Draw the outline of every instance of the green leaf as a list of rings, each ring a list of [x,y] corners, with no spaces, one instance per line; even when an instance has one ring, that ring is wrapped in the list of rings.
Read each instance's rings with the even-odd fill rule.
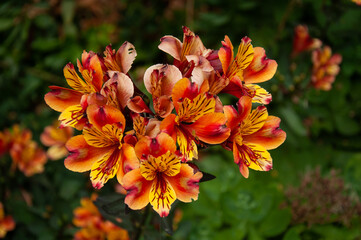
[[[306,136],[307,134],[306,128],[304,126],[299,116],[296,112],[291,106],[287,106],[280,109],[280,112],[283,117],[282,120],[284,120],[295,133],[300,136]]]
[[[0,19],[0,32],[3,31],[5,31],[11,28],[13,25],[14,20],[13,19],[1,18]]]
[[[278,209],[275,209],[269,213],[261,224],[259,230],[263,236],[269,237],[273,237],[278,235],[285,231],[289,224],[290,224],[292,216],[290,211],[286,209],[282,210]]]

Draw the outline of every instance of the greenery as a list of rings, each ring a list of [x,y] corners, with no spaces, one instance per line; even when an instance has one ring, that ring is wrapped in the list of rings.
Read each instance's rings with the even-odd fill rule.
[[[220,49],[224,35],[228,35],[236,47],[243,36],[250,36],[253,46],[260,46],[265,49],[268,57],[277,61],[279,70],[270,81],[259,84],[272,93],[273,99],[269,106],[269,113],[282,118],[281,127],[287,134],[286,142],[277,149],[270,151],[274,165],[270,172],[251,171],[248,179],[243,178],[233,160],[232,152],[226,153],[215,147],[201,153],[199,164],[205,172],[217,177],[213,180],[201,183],[198,201],[186,204],[178,202],[176,208],[181,210],[182,217],[171,237],[172,223],[162,221],[155,213],[148,214],[141,222],[145,228],[131,229],[125,219],[122,225],[131,232],[142,231],[141,239],[224,239],[282,239],[286,240],[309,239],[361,239],[360,210],[346,215],[348,209],[360,205],[361,187],[361,58],[360,29],[361,7],[349,0],[282,0],[278,1],[184,0],[167,1],[163,0],[105,0],[95,1],[49,0],[17,1],[5,0],[0,7],[0,131],[17,124],[32,131],[34,140],[38,142],[43,129],[57,119],[58,113],[49,108],[43,100],[49,85],[66,86],[62,69],[68,62],[76,63],[83,50],[101,52],[110,42],[116,50],[125,41],[131,42],[136,48],[138,55],[129,74],[142,89],[142,75],[147,67],[156,63],[171,62],[170,57],[158,50],[159,40],[163,35],[172,35],[181,39],[183,25],[190,27],[200,37],[207,48]],[[28,177],[18,170],[12,171],[12,159],[7,153],[0,157],[0,200],[4,205],[6,214],[12,215],[16,223],[15,230],[8,232],[5,239],[72,239],[77,229],[72,223],[74,209],[80,205],[80,197],[89,197],[94,190],[91,186],[88,174],[73,173],[65,168],[62,160],[47,162],[43,173]],[[340,192],[341,196],[348,196],[351,205],[331,214],[335,217],[328,221],[310,223],[295,220],[292,210],[292,197],[289,193],[289,188],[297,188],[319,166],[321,179],[336,178],[344,183]],[[295,58],[291,58],[294,29],[299,24],[307,24],[311,37],[319,39],[342,57],[341,69],[330,91],[315,90],[310,84],[312,64],[310,51],[303,52]],[[148,211],[126,214],[123,206],[109,209],[110,199],[119,200],[120,195],[114,195],[116,179],[112,179],[98,194],[99,198],[96,203],[104,217],[110,220],[118,216],[131,221]],[[234,103],[237,99],[224,96],[224,102]],[[348,218],[348,222],[333,220],[344,216]],[[168,220],[172,220],[176,210],[172,208],[172,212]],[[321,191],[313,191],[314,195],[319,196]],[[329,174],[336,169],[339,175]]]

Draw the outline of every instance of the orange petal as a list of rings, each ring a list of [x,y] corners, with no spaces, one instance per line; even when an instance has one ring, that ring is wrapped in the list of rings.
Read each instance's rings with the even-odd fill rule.
[[[173,103],[170,97],[164,95],[160,97],[155,99],[153,99],[154,112],[155,111],[157,115],[163,118],[167,117],[172,111],[174,107]]]
[[[239,117],[238,118],[238,113],[236,109],[232,106],[224,106],[223,108],[224,114],[227,120],[226,125],[231,129],[235,129],[233,128],[238,127],[241,121]]]
[[[260,145],[264,147],[268,150],[277,148],[279,146],[284,142],[286,138],[286,134],[283,130],[279,128],[280,122],[280,118],[273,116],[268,116],[268,117],[264,124],[262,128],[256,132],[250,135],[244,136],[245,141]]]
[[[114,146],[121,146],[121,144],[120,143],[123,137],[123,131],[122,127],[117,125],[118,124],[108,124],[104,126],[103,125],[102,129],[99,129],[93,126],[91,127],[85,127],[83,131],[84,138],[89,145],[95,147],[100,148]]]
[[[89,67],[88,71],[89,70],[91,75],[91,79],[92,79],[91,83],[94,87],[96,90],[96,92],[99,92],[101,90],[103,83],[103,76],[104,74],[102,69],[102,65],[98,56],[99,55],[93,54],[95,55],[90,58]]]
[[[183,43],[181,55],[181,61],[184,61],[186,56],[189,55],[202,55],[203,51],[205,51],[205,48],[199,36],[195,35],[188,27],[184,26],[183,27]]]
[[[244,176],[242,177],[248,178],[249,176],[249,170],[247,165],[246,165],[241,157],[241,156],[236,143],[234,141],[233,147],[233,151],[234,161],[239,167],[240,173]]]
[[[146,136],[140,139],[135,146],[135,151],[139,159],[147,159],[147,156],[150,155],[157,157],[162,155],[168,152],[174,153],[176,150],[176,145],[172,137],[171,137],[167,134],[163,132],[159,134],[156,138],[151,138]]]
[[[219,60],[221,61],[222,65],[223,73],[225,74],[227,71],[233,60],[234,56],[233,50],[233,46],[228,36],[226,34],[224,41],[222,41],[222,45],[223,45],[218,52]]]
[[[176,121],[177,116],[174,114],[170,114],[164,119],[163,120],[160,125],[160,129],[163,133],[164,132],[173,137],[174,141],[176,140],[176,133],[175,129],[177,124]]]
[[[182,78],[184,79],[179,80],[174,86],[172,93],[172,97],[174,106],[177,112],[178,112],[179,104],[186,98],[190,98],[188,99],[193,100],[199,93],[198,86],[196,83],[192,82],[187,78]]]
[[[276,61],[271,59],[267,59],[264,49],[260,47],[256,47],[255,49],[254,47],[254,57],[252,61],[249,65],[243,72],[243,76],[245,83],[257,83],[264,82],[272,78],[274,75],[277,69],[278,65]]]
[[[70,170],[76,172],[84,172],[90,170],[94,162],[100,158],[102,158],[110,148],[94,148],[87,144],[85,140],[83,135],[80,135],[73,137],[67,142],[66,147],[69,153],[68,157],[64,160],[65,167]]]
[[[94,125],[97,129],[102,129],[103,126],[107,124],[120,123],[120,124],[124,131],[125,125],[125,120],[124,116],[120,110],[116,108],[109,105],[100,106],[95,104],[91,104],[87,109],[87,115],[90,123]]]
[[[159,46],[157,47],[161,50],[169,54],[174,58],[180,61],[181,60],[181,56],[182,44],[180,40],[172,36],[165,36],[160,39],[161,42]]]
[[[197,145],[195,142],[195,137],[189,132],[193,130],[182,129],[182,130],[178,128],[176,132],[177,132],[177,144],[179,145],[179,149],[180,151],[183,155],[186,161],[190,161],[194,159],[198,159],[198,150]]]
[[[250,115],[252,107],[252,99],[250,97],[246,96],[242,96],[238,101],[237,103],[239,118],[240,121],[243,121]]]
[[[54,145],[49,148],[47,152],[47,156],[52,160],[57,160],[62,158],[66,156],[67,156],[68,152],[64,145]]]
[[[68,126],[76,128],[77,130],[81,130],[85,124],[88,120],[85,113],[85,109],[79,104],[80,105],[76,105],[70,106],[63,111],[60,115],[58,119],[60,121],[61,121],[60,127],[64,127]]]
[[[139,168],[138,168],[131,171],[124,175],[123,180],[123,186],[126,191],[127,191],[127,195],[124,201],[129,207],[130,208],[134,210],[138,210],[144,208],[149,202],[149,193],[152,185],[152,181],[148,181],[141,175],[140,170]]]
[[[211,113],[215,111],[215,107],[216,101],[214,97],[208,94],[200,94],[192,100],[185,98],[182,103],[179,104],[179,108],[177,112],[179,117],[179,121],[184,122],[192,122],[196,121],[201,117],[209,113]]]
[[[180,170],[179,174],[176,175],[172,177],[166,177],[168,181],[173,188],[176,194],[176,198],[183,202],[191,202],[193,198],[193,200],[197,200],[198,198],[199,190],[199,186],[198,184],[203,175],[201,172],[194,173],[194,169],[187,164],[181,164]]]
[[[67,108],[71,106],[80,104],[81,98],[83,94],[77,91],[75,91],[70,89],[54,86],[50,86],[51,91],[45,95],[44,99],[47,104],[53,109],[58,112],[62,112]]]
[[[135,153],[134,147],[133,147],[129,144],[124,143],[122,146],[121,153],[121,165],[119,168],[117,175],[117,179],[120,184],[123,184],[123,178],[125,174],[139,167],[140,166],[139,161]]]
[[[225,141],[230,135],[230,129],[225,126],[226,122],[226,116],[222,113],[210,113],[205,115],[200,118],[195,122],[189,125],[183,125],[183,127],[189,129],[191,133],[193,130],[197,138],[206,143],[213,144],[219,144]]]
[[[272,95],[263,88],[257,85],[253,84],[244,84],[244,87],[252,98],[252,102],[256,103],[265,104],[265,105],[269,104],[272,100]]]

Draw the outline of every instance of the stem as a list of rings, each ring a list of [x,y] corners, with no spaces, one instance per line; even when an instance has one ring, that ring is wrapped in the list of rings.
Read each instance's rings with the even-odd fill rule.
[[[134,236],[134,240],[139,240],[140,238],[143,234],[145,226],[144,226],[146,221],[148,217],[151,212],[150,210],[151,210],[149,203],[148,206],[147,206],[140,222],[139,221],[139,225],[136,228]]]

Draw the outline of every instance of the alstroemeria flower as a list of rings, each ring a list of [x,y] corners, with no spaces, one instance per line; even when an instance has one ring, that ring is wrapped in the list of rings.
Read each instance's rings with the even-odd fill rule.
[[[72,138],[67,142],[66,147],[69,151],[69,155],[65,160],[65,166],[70,170],[77,172],[83,172],[91,170],[90,177],[94,188],[100,189],[107,181],[117,175],[118,182],[122,184],[122,179],[125,173],[137,167],[139,162],[135,155],[133,147],[129,144],[122,141],[124,129],[126,125],[124,116],[119,109],[108,105],[100,106],[94,104],[87,107],[87,114],[91,127],[85,127],[83,131],[83,135],[79,135]]]
[[[12,216],[9,215],[5,216],[4,208],[2,203],[0,201],[0,238],[5,238],[6,235],[8,231],[10,231],[14,230],[15,226],[15,222]]]
[[[251,112],[252,104],[252,99],[247,96],[242,96],[238,102],[238,111],[232,106],[224,106],[224,113],[227,118],[227,125],[231,130],[231,134],[228,140],[224,143],[224,147],[233,151],[234,160],[239,166],[240,171],[245,178],[248,178],[249,174],[249,168],[260,171],[269,171],[272,167],[272,160],[271,156],[267,150],[276,148],[284,142],[287,134],[279,128],[280,121],[279,117],[269,116],[266,107],[260,106],[255,109]]]
[[[52,160],[57,160],[62,158],[66,156],[68,153],[67,149],[65,147],[66,142],[73,136],[73,128],[69,127],[67,127],[59,128],[59,124],[60,123],[56,122],[52,125],[46,127],[40,137],[41,142],[46,146],[50,147],[49,148],[47,152],[47,156]]]
[[[172,92],[172,99],[177,114],[171,114],[162,121],[160,129],[172,136],[179,146],[181,152],[184,156],[186,160],[191,160],[198,157],[197,143],[200,141],[210,144],[217,144],[221,143],[227,139],[231,131],[225,126],[226,119],[223,113],[219,112],[215,112],[216,106],[216,99],[211,95],[206,92],[208,89],[206,85],[202,85],[199,89],[197,84],[185,78],[176,83]]]
[[[292,57],[296,57],[299,53],[310,50],[316,49],[320,47],[321,47],[322,43],[319,39],[315,38],[311,38],[308,31],[308,27],[304,25],[297,25],[294,30],[293,48],[292,53]]]
[[[29,177],[35,174],[40,173],[44,171],[44,165],[47,161],[46,155],[42,148],[40,148],[36,142],[32,140],[32,133],[27,129],[21,129],[17,124],[10,130],[10,139],[11,139],[9,152],[15,166],[17,166],[25,175],[25,176]]]
[[[182,79],[182,74],[177,67],[172,65],[162,64],[158,64],[152,66],[148,68],[144,74],[144,83],[146,88],[148,92],[152,94],[154,111],[159,116],[163,118],[169,115],[173,109],[173,104],[171,98],[173,88],[176,82]]]
[[[135,210],[144,208],[149,202],[155,211],[162,217],[166,217],[169,213],[172,203],[177,199],[183,202],[190,202],[198,199],[199,188],[198,183],[202,176],[202,172],[197,172],[186,163],[182,163],[176,152],[176,145],[172,138],[165,133],[161,133],[156,138],[144,137],[136,144],[135,149],[138,158],[142,160],[140,167],[129,172],[123,177],[123,186],[127,191],[125,202],[130,208]]]
[[[342,57],[340,54],[336,54],[332,55],[331,47],[326,46],[322,49],[318,49],[312,52],[312,56],[313,68],[311,80],[312,80],[312,84],[316,89],[320,89],[326,91],[330,90],[337,74],[339,73],[340,69],[339,65],[342,61]]]
[[[174,59],[174,65],[179,68],[182,73],[184,77],[191,77],[193,69],[196,67],[200,68],[206,71],[211,71],[213,69],[210,63],[207,59],[209,56],[210,58],[213,51],[205,48],[200,38],[196,35],[187,27],[183,27],[183,44],[179,39],[172,36],[165,36],[161,38],[161,42],[158,48],[163,51],[171,55]]]
[[[132,115],[133,123],[133,129],[132,131],[135,135],[138,140],[145,136],[154,137],[156,137],[160,132],[160,127],[161,121],[160,121],[155,118],[151,118],[151,119],[143,117],[138,114],[134,114]]]
[[[89,198],[81,198],[81,206],[74,209],[74,215],[73,222],[75,226],[83,228],[74,234],[74,240],[83,240],[106,239],[117,239],[128,240],[129,238],[128,232],[109,221],[104,219],[97,208],[93,202],[98,196],[94,194]],[[117,234],[118,238],[114,238],[114,234]]]
[[[356,4],[361,6],[361,0],[352,0],[352,2],[356,3]]]
[[[51,108],[62,113],[59,118],[62,127],[67,126],[75,127],[76,129],[81,130],[87,121],[86,115],[87,101],[87,95],[94,93],[100,93],[103,83],[103,70],[104,66],[101,59],[95,53],[91,52],[88,53],[84,51],[82,55],[82,62],[78,61],[78,69],[84,79],[80,78],[71,62],[65,66],[63,71],[68,84],[72,89],[54,86],[50,86],[51,91],[45,95],[45,101]]]
[[[253,48],[250,37],[243,37],[235,57],[233,53],[233,46],[228,36],[226,36],[222,42],[223,47],[218,52],[220,62],[221,60],[223,72],[222,77],[229,79],[229,83],[222,91],[233,95],[239,98],[244,95],[252,97],[253,102],[259,102],[257,103],[267,104],[272,100],[272,96],[266,90],[253,83],[259,83],[264,82],[272,78],[276,71],[277,67],[276,61],[267,58],[264,49],[259,47]]]

